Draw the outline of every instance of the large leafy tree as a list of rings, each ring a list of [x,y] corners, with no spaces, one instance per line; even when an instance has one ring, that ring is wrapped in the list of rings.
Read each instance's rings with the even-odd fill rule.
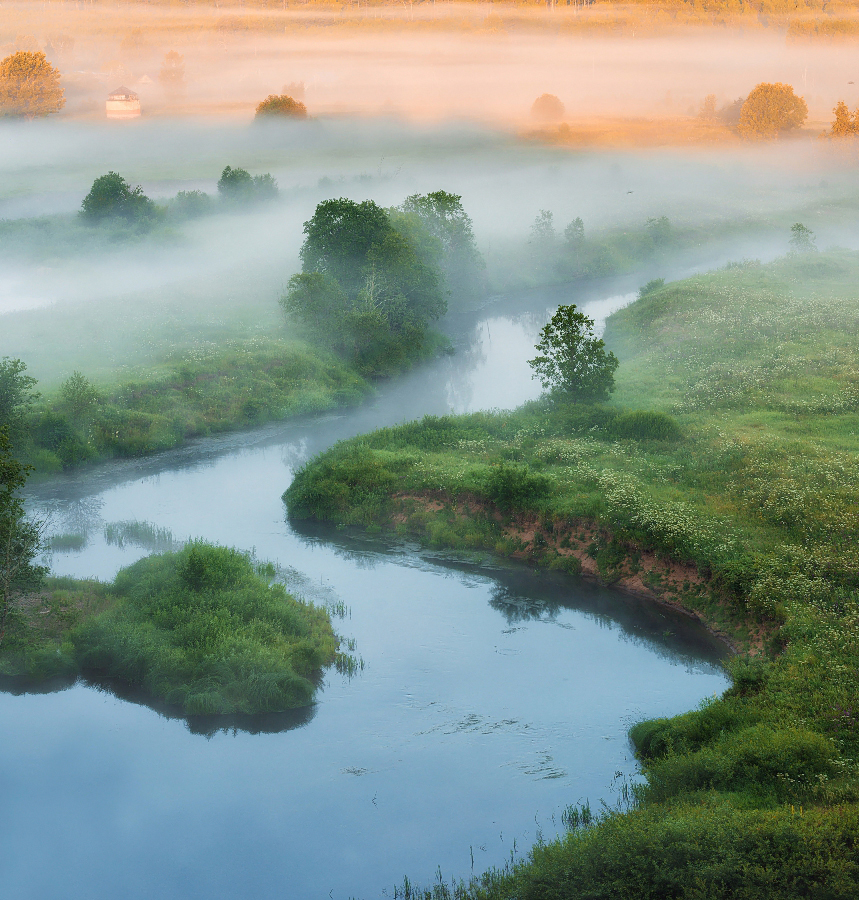
[[[803,98],[797,96],[791,86],[783,83],[761,83],[754,88],[743,104],[737,129],[740,134],[749,139],[762,139],[775,138],[783,134],[800,128],[807,118],[808,108]]]
[[[10,55],[0,61],[0,116],[22,117],[30,119],[58,112],[65,104],[64,91],[60,84],[60,72],[49,63],[44,53],[21,51]]]
[[[386,211],[372,201],[368,200],[358,203],[342,198],[323,201],[318,204],[312,218],[303,224],[305,237],[300,253],[303,272],[319,271],[331,275],[349,295],[354,295],[363,286],[366,278],[370,251],[383,243],[393,230]]]
[[[606,351],[604,341],[594,335],[594,321],[578,311],[575,305],[562,305],[540,332],[540,339],[535,348],[539,354],[528,362],[545,389],[558,398],[591,402],[605,400],[614,389],[614,373],[619,363],[613,353]]]
[[[391,215],[372,201],[357,202],[342,198],[320,202],[312,218],[304,224],[305,240],[301,249],[303,272],[293,277],[281,302],[285,312],[309,328],[316,338],[352,358],[361,370],[371,375],[397,367],[423,344],[427,324],[446,312],[446,301],[437,264],[439,241],[427,232],[418,217],[393,211]]]
[[[140,185],[132,188],[124,178],[115,172],[111,171],[95,180],[90,191],[82,203],[81,214],[84,219],[92,223],[112,219],[124,220],[129,223],[147,221],[155,216],[155,205],[144,193]]]

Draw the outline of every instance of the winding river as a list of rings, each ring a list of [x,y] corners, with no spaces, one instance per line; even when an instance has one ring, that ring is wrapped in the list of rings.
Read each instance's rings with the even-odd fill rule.
[[[623,805],[626,787],[637,777],[626,729],[637,719],[687,710],[728,684],[719,662],[726,650],[690,619],[588,583],[487,560],[466,563],[389,538],[373,538],[317,527],[292,528],[279,497],[302,461],[340,438],[428,413],[512,407],[539,393],[526,363],[547,313],[563,300],[573,300],[598,319],[632,298],[629,285],[595,286],[496,301],[471,322],[455,353],[380,389],[373,403],[341,415],[214,438],[150,459],[113,464],[39,485],[31,491],[30,505],[50,514],[58,540],[50,561],[55,573],[107,578],[139,556],[192,536],[237,546],[279,563],[289,588],[336,611],[335,625],[364,667],[350,677],[329,670],[313,707],[284,715],[240,720],[182,720],[96,685],[82,683],[55,693],[0,696],[0,867],[3,896],[11,900],[199,898],[379,898],[407,875],[413,880],[460,879],[521,856],[537,840],[563,832],[562,812],[569,803]]]

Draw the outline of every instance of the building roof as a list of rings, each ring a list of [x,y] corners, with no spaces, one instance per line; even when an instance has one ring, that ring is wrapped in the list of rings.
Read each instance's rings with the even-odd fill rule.
[[[121,86],[111,92],[108,98],[110,100],[134,100],[139,99],[138,95],[133,91],[123,86]]]

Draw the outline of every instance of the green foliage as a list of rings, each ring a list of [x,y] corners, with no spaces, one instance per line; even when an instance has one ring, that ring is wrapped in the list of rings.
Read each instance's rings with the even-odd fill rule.
[[[501,510],[511,511],[517,508],[527,508],[532,509],[540,503],[550,492],[552,484],[549,478],[542,475],[531,473],[527,466],[519,466],[501,462],[489,468],[483,480],[483,491],[486,497]]]
[[[44,567],[35,564],[34,560],[41,548],[42,528],[39,523],[27,519],[20,493],[26,482],[29,467],[22,464],[13,455],[7,426],[0,426],[0,646],[2,646],[9,625],[16,612],[15,606],[22,595],[37,588],[46,571]]]
[[[485,263],[477,248],[471,220],[462,206],[461,196],[441,190],[422,195],[416,194],[407,197],[400,208],[404,214],[417,216],[425,233],[436,240],[441,245],[438,260],[421,253],[425,263],[439,265],[444,275],[447,286],[453,296],[458,300],[465,298],[475,299],[485,292],[483,273]],[[398,218],[392,218],[393,226],[402,233],[403,226]],[[416,243],[421,238],[412,230],[408,236]]]
[[[801,127],[808,115],[808,109],[804,99],[796,96],[791,86],[783,83],[761,83],[754,88],[743,104],[737,128],[738,132],[747,139],[763,139],[774,138]]]
[[[313,678],[320,668],[333,662],[337,645],[326,611],[299,602],[277,584],[271,585],[257,574],[251,559],[238,551],[197,541],[177,552],[148,557],[119,572],[112,587],[118,601],[100,615],[85,620],[70,636],[82,672],[113,677],[158,699],[181,708],[186,715],[272,712],[309,704],[314,694]]]
[[[800,223],[796,223],[791,227],[790,250],[791,253],[798,254],[817,252],[814,233],[808,228]]]
[[[42,469],[71,469],[91,460],[144,455],[178,446],[190,438],[301,414],[319,412],[359,402],[371,388],[367,383],[337,360],[305,344],[288,341],[259,339],[167,361],[158,369],[109,387],[98,389],[81,373],[75,373],[62,385],[57,395],[30,409],[21,419],[21,451]]]
[[[6,427],[8,431],[8,438],[16,443],[23,437],[26,427],[26,420],[40,395],[34,389],[37,380],[26,374],[26,365],[23,361],[5,356],[0,360],[0,427]]]
[[[171,206],[171,212],[182,218],[194,218],[208,214],[212,211],[212,198],[203,191],[193,190],[178,192]]]
[[[618,437],[645,440],[657,440],[668,441],[680,439],[681,434],[680,429],[675,419],[666,413],[656,410],[636,410],[619,415],[611,424],[611,429]]]
[[[577,311],[576,305],[560,306],[550,321],[541,331],[540,340],[535,348],[539,354],[528,363],[540,379],[544,388],[560,399],[590,402],[607,399],[614,388],[614,373],[619,363],[613,353],[605,351],[604,341],[595,337],[593,329],[594,321]]]
[[[291,278],[281,304],[285,312],[306,327],[314,338],[347,358],[360,372],[370,375],[396,371],[424,352],[428,322],[440,317],[446,310],[441,274],[435,263],[442,242],[426,231],[418,214],[398,212],[393,219],[372,201],[360,203],[342,199],[320,202],[312,219],[304,224],[305,240],[301,250],[303,272]]]
[[[255,115],[256,120],[274,118],[301,119],[307,118],[307,110],[305,104],[287,95],[269,95],[257,105]]]
[[[253,176],[244,169],[225,166],[217,185],[219,196],[228,203],[240,205],[260,201],[275,200],[279,194],[276,180],[269,173]]]
[[[124,178],[115,172],[111,171],[95,180],[88,194],[82,202],[81,215],[85,221],[91,224],[112,220],[121,220],[128,224],[146,224],[155,217],[155,207],[152,201],[144,195],[140,185],[132,188]]]

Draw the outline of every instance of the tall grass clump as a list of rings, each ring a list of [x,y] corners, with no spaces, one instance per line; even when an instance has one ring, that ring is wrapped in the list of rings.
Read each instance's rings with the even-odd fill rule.
[[[105,613],[83,622],[70,636],[80,670],[89,675],[113,678],[156,699],[180,708],[186,715],[273,712],[305,705],[314,699],[314,679],[322,667],[334,661],[337,645],[326,611],[297,601],[282,588],[257,575],[251,558],[236,550],[194,541],[178,552],[147,557],[120,571],[112,587],[117,600]]]

